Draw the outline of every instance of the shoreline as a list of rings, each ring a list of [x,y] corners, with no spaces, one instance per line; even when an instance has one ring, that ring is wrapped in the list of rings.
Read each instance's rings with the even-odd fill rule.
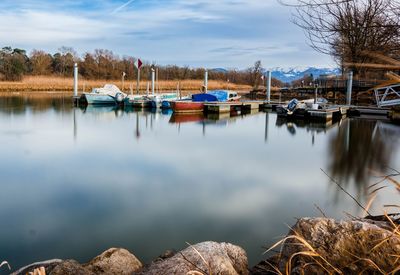
[[[123,248],[110,248],[86,263],[79,263],[74,260],[63,260],[57,259],[31,264],[10,274],[20,275],[29,273],[40,267],[45,267],[47,275],[68,275],[79,274],[83,275],[104,274],[168,274],[187,275],[230,274],[234,275],[305,274],[322,274],[327,272],[331,274],[357,274],[361,272],[383,272],[388,273],[398,270],[400,266],[396,268],[397,259],[400,255],[400,234],[397,229],[398,220],[393,220],[389,215],[375,217],[370,217],[363,219],[337,220],[326,218],[301,218],[289,231],[287,236],[267,250],[269,255],[262,261],[253,267],[248,266],[247,252],[242,248],[236,245],[228,243],[220,243],[209,241],[193,245],[187,244],[187,248],[179,252],[168,250],[151,262],[143,264],[135,255]]]

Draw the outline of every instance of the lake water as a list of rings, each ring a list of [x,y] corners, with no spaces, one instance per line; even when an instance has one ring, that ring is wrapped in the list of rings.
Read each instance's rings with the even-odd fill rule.
[[[336,179],[364,205],[368,199],[368,185],[380,180],[377,175],[391,172],[388,167],[400,169],[399,139],[400,127],[373,119],[347,119],[331,125],[300,123],[278,119],[275,113],[259,113],[227,118],[192,116],[174,116],[170,113],[120,110],[110,107],[73,108],[69,95],[51,95],[32,96],[22,95],[0,96],[0,222],[0,260],[6,260],[15,268],[34,262],[54,258],[72,258],[85,262],[110,247],[125,247],[143,262],[148,262],[168,249],[179,250],[187,246],[185,242],[196,243],[209,240],[230,242],[246,248],[251,266],[262,259],[262,252],[286,233],[297,217],[322,215],[315,204],[329,217],[346,218],[346,212],[355,215],[363,214],[354,202],[323,174],[322,169]],[[379,214],[384,204],[396,204],[399,194],[389,185],[379,193],[372,211]]]

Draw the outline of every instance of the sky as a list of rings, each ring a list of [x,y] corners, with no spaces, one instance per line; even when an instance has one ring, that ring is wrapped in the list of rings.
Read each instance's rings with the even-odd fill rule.
[[[23,48],[29,52],[37,48],[54,54],[61,46],[72,47],[81,55],[87,52],[92,52],[96,49],[108,49],[121,56],[126,55],[137,57],[160,65],[175,64],[182,66],[214,68],[232,68],[243,69],[253,65],[255,61],[261,60],[264,68],[315,67],[335,67],[334,63],[330,57],[316,52],[307,45],[306,38],[302,30],[291,22],[291,8],[280,5],[276,0],[57,0],[0,0],[0,47],[7,46]]]

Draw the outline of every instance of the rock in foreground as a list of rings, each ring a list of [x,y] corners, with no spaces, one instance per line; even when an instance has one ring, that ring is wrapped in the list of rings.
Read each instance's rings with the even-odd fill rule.
[[[86,269],[96,274],[116,274],[127,275],[139,270],[142,266],[141,262],[132,254],[128,251],[124,249],[111,248],[100,255],[91,260],[88,264],[84,265]]]
[[[111,248],[95,258],[88,263],[83,265],[74,260],[67,260],[63,261],[59,260],[54,260],[33,264],[23,268],[11,275],[23,275],[28,274],[36,268],[43,266],[46,270],[46,274],[53,275],[84,275],[107,274],[132,274],[140,269],[142,265],[136,257],[127,250],[119,248]]]
[[[156,275],[167,274],[183,275],[192,274],[210,274],[233,275],[237,275],[248,274],[248,264],[246,252],[240,247],[227,243],[205,242],[191,246],[169,258],[159,261],[154,262],[136,274]]]
[[[288,238],[284,243],[280,254],[273,257],[259,264],[252,270],[252,274],[276,274],[271,266],[271,264],[285,274],[285,270],[288,266],[292,274],[325,274],[328,272],[340,272],[344,274],[358,274],[363,273],[368,274],[376,272],[380,269],[384,274],[389,273],[399,266],[398,257],[400,254],[400,233],[394,234],[393,226],[388,222],[377,222],[369,220],[336,221],[332,219],[320,218],[304,218],[299,220],[290,232]]]

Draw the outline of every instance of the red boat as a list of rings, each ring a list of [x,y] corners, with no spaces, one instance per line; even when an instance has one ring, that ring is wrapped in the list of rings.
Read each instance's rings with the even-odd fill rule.
[[[204,102],[199,102],[187,101],[181,100],[183,101],[174,101],[170,102],[172,110],[176,113],[199,113],[203,112],[204,108]]]

